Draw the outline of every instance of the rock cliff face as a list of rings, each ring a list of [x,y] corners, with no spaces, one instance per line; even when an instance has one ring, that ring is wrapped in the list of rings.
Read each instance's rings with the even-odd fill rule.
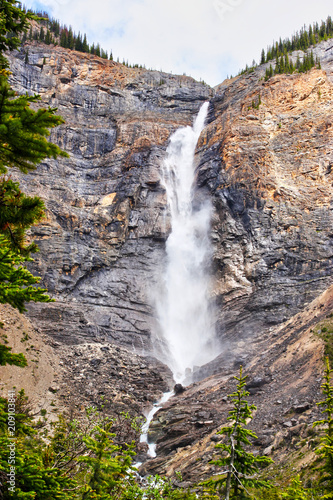
[[[217,330],[220,337],[231,341],[260,334],[269,326],[283,322],[302,308],[330,284],[332,271],[332,221],[331,198],[333,149],[331,107],[332,97],[332,50],[327,42],[316,49],[322,60],[322,68],[302,75],[282,75],[263,82],[264,66],[248,75],[220,85],[215,91],[191,79],[158,72],[127,68],[119,64],[57,47],[31,45],[11,56],[12,84],[20,92],[38,92],[42,97],[41,104],[57,108],[67,123],[52,133],[51,138],[70,153],[70,160],[45,161],[34,173],[21,179],[27,191],[40,194],[47,202],[47,218],[32,232],[42,251],[35,258],[34,269],[57,300],[55,304],[30,306],[29,315],[39,329],[68,344],[93,340],[114,342],[140,349],[151,349],[151,335],[157,328],[154,318],[153,295],[164,258],[164,244],[169,228],[165,193],[160,185],[159,168],[170,135],[176,128],[191,123],[203,101],[210,99],[209,122],[201,136],[198,146],[197,194],[210,194],[215,207],[212,226],[212,237],[214,244],[214,274],[212,294],[218,309]],[[29,62],[25,65],[25,52],[29,49]]]
[[[333,159],[332,94],[333,49],[326,43],[316,49],[322,61],[322,71],[314,70],[304,75],[278,75],[266,82],[262,79],[265,67],[226,86],[221,85],[212,101],[210,122],[201,137],[199,148],[198,186],[208,188],[216,207],[213,225],[213,236],[215,244],[215,292],[220,314],[218,330],[228,336],[245,337],[261,334],[265,328],[285,321],[331,284],[333,247],[332,242],[332,163]],[[256,108],[260,95],[261,105]]]
[[[220,357],[196,372],[197,382],[157,413],[151,429],[158,442],[158,458],[144,465],[144,471],[168,473],[182,468],[185,479],[204,477],[210,470],[207,464],[213,455],[217,429],[224,423],[230,405],[227,396],[234,388],[232,376],[242,363],[250,375],[251,400],[259,406],[256,417],[260,451],[269,454],[283,441],[288,446],[316,416],[313,406],[319,396],[322,344],[311,332],[314,323],[331,314],[333,290],[312,303],[332,283],[332,183],[333,143],[332,110],[333,50],[326,41],[315,49],[323,68],[301,75],[278,75],[264,82],[265,66],[212,89],[191,79],[142,69],[130,69],[116,63],[59,48],[32,44],[10,56],[13,86],[20,92],[40,93],[42,106],[57,107],[67,123],[56,129],[50,138],[70,153],[70,158],[45,162],[27,176],[16,175],[27,193],[37,193],[46,201],[47,213],[44,222],[31,231],[41,250],[32,266],[57,302],[29,306],[29,319],[39,331],[50,336],[62,362],[61,397],[72,400],[78,392],[86,403],[95,402],[101,393],[138,413],[163,390],[170,386],[170,374],[157,363],[137,357],[141,353],[154,353],[158,331],[154,310],[154,298],[165,257],[165,241],[170,228],[165,193],[160,183],[159,169],[171,134],[179,127],[191,124],[203,101],[210,101],[208,121],[197,146],[197,197],[210,196],[214,207],[211,234],[214,250],[211,294],[217,310],[216,329],[224,349]],[[113,375],[117,381],[115,388],[107,381]],[[67,390],[67,377],[73,378],[73,385]],[[29,62],[25,64],[25,50],[29,49]]]

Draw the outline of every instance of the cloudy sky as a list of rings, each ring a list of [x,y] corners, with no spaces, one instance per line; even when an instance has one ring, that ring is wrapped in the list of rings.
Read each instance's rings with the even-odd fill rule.
[[[261,49],[272,43],[273,39],[290,36],[304,25],[333,16],[332,0],[281,0],[277,1],[259,0],[45,0],[41,1],[27,0],[23,4],[31,8],[44,10],[64,24],[72,26],[75,32],[86,33],[90,44],[99,42],[104,49],[113,52],[114,58],[124,59],[131,63],[145,64],[147,67],[177,74],[186,74],[205,81],[213,86],[221,82],[229,75],[235,75],[242,68],[260,58]]]

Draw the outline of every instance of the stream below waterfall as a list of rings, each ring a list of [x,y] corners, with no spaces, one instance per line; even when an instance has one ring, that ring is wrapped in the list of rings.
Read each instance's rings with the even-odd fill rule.
[[[150,411],[147,415],[145,424],[142,426],[142,430],[140,438],[140,443],[147,443],[148,447],[147,455],[151,458],[156,458],[156,443],[152,442],[149,442],[148,437],[148,433],[150,424],[154,416],[158,410],[162,408],[163,404],[167,402],[174,393],[174,391],[164,392],[160,400],[155,403]],[[138,467],[141,465],[141,462],[138,462],[133,466]]]

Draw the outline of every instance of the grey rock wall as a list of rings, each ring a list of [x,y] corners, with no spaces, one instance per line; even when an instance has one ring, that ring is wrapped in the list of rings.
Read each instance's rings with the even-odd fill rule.
[[[42,97],[41,105],[56,107],[67,123],[53,131],[50,138],[70,153],[70,158],[43,162],[34,173],[19,178],[26,192],[38,194],[47,201],[46,220],[32,231],[41,251],[36,255],[33,267],[56,300],[53,304],[34,304],[29,307],[29,314],[37,328],[63,342],[73,344],[94,340],[115,342],[141,350],[154,350],[150,340],[158,330],[154,316],[154,296],[165,256],[164,245],[169,226],[165,194],[159,183],[159,168],[170,136],[178,127],[191,124],[202,103],[210,99],[209,122],[199,141],[197,153],[197,197],[211,196],[214,206],[212,237],[214,247],[212,297],[217,307],[217,330],[219,337],[232,343],[246,337],[250,339],[289,318],[330,285],[332,278],[332,213],[331,198],[333,150],[332,129],[332,63],[325,46],[321,47],[324,69],[301,75],[279,75],[266,82],[262,79],[264,67],[231,82],[225,82],[214,90],[189,78],[130,68],[88,55],[40,45],[29,45],[29,64],[24,64],[24,52],[11,54],[12,84],[20,92],[39,92]],[[260,95],[262,103],[258,110],[252,107]]]

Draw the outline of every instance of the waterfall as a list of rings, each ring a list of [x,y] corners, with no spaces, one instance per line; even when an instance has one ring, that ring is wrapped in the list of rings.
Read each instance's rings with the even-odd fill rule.
[[[162,182],[166,191],[171,220],[171,232],[166,243],[166,266],[164,273],[161,293],[157,300],[157,314],[167,351],[165,360],[172,370],[176,381],[183,381],[188,368],[192,370],[195,366],[199,366],[213,359],[218,353],[214,352],[214,342],[215,334],[213,317],[209,301],[209,285],[210,281],[209,270],[211,258],[210,223],[212,207],[209,200],[199,201],[194,199],[195,163],[194,158],[196,145],[204,126],[209,104],[205,103],[201,108],[192,127],[188,126],[179,129],[171,136],[162,167]]]

